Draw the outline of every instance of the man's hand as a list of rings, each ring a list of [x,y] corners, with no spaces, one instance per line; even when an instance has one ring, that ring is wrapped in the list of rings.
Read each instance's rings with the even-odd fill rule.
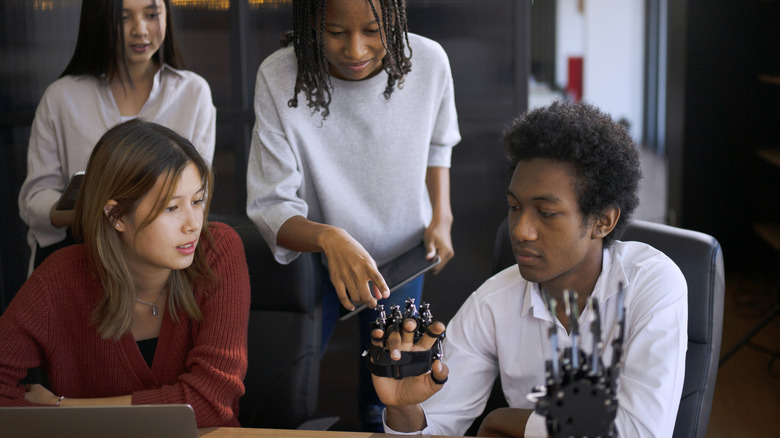
[[[391,378],[372,376],[375,389],[380,399],[387,407],[387,423],[390,428],[399,432],[411,432],[421,430],[426,426],[424,414],[419,404],[440,390],[444,384],[433,381],[444,382],[448,375],[448,368],[439,359],[433,362],[431,371],[421,375],[398,380]],[[389,334],[384,347],[390,351],[391,360],[400,360],[402,351],[421,351],[430,350],[438,338],[445,330],[444,323],[436,322],[428,326],[431,334],[425,333],[415,345],[413,339],[418,323],[413,319],[407,319],[403,322],[401,333],[394,331]],[[382,339],[385,333],[380,329],[374,329],[371,334],[373,345],[382,347]]]

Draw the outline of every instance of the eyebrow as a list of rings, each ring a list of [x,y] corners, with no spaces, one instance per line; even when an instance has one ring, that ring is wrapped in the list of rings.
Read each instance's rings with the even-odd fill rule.
[[[325,26],[342,27],[346,27],[346,26],[337,22],[326,20],[325,22]],[[368,22],[363,23],[362,26],[367,26],[377,24],[375,25],[379,25],[379,22],[375,19]]]
[[[156,1],[152,1],[150,4],[144,7],[145,10],[159,10],[160,8],[159,4]],[[126,12],[130,10],[131,9],[123,8],[123,12]]]
[[[562,199],[557,196],[550,194],[540,194],[532,197],[531,201],[539,201],[551,203],[561,203]],[[517,196],[509,190],[507,190],[507,195],[517,200]]]
[[[174,195],[172,196],[171,196],[170,200],[185,198],[189,197],[188,196],[180,195]],[[197,195],[198,194],[205,191],[205,187],[203,187],[197,191],[193,193],[193,195]]]

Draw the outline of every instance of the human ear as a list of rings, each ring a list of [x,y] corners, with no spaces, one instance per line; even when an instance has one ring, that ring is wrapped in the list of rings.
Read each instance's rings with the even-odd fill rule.
[[[117,231],[124,231],[124,224],[123,220],[119,217],[117,217],[114,211],[118,204],[116,200],[110,199],[104,207],[103,212],[106,218]]]
[[[602,239],[612,232],[620,217],[620,209],[614,206],[610,206],[595,220],[592,232],[592,238],[597,239]]]

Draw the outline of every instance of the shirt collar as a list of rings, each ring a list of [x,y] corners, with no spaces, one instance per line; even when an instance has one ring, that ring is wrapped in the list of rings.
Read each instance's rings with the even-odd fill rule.
[[[526,317],[530,312],[534,318],[551,321],[551,315],[547,308],[546,304],[541,296],[540,288],[538,283],[524,281],[521,283],[525,285],[524,297],[522,303],[521,316]]]
[[[603,249],[602,266],[601,272],[594,287],[592,295],[601,303],[618,293],[621,282],[625,290],[629,285],[629,280],[622,263],[622,257],[614,252],[614,244],[608,248]],[[540,319],[547,321],[551,321],[552,317],[541,295],[539,284],[530,282],[523,282],[525,285],[525,292],[522,306],[521,315],[526,316],[531,311],[534,317]]]
[[[617,294],[621,284],[624,290],[630,286],[628,276],[625,271],[621,254],[615,251],[615,244],[603,250],[602,271],[597,281],[592,295],[601,303],[605,302],[611,297]]]
[[[154,83],[159,83],[163,71],[167,71],[181,77],[183,75],[181,71],[172,67],[165,63],[164,62],[155,74],[154,79]],[[98,78],[101,81],[108,83],[108,78],[107,74],[104,73],[98,76]],[[88,77],[91,75],[85,75],[81,76],[74,76],[78,79],[82,77]]]
[[[162,74],[163,70],[168,71],[179,76],[183,76],[182,72],[180,70],[176,69],[165,63],[163,63],[161,67],[156,74],[156,76],[160,76]]]

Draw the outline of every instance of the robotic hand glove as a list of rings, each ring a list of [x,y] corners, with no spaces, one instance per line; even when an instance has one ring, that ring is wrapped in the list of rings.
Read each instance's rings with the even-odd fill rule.
[[[441,342],[445,334],[436,335],[428,329],[433,321],[429,303],[421,302],[419,313],[412,298],[407,298],[403,314],[398,305],[391,307],[389,316],[385,313],[384,306],[380,305],[376,307],[377,318],[371,325],[371,332],[379,328],[384,332],[381,339],[372,339],[376,342],[381,341],[382,346],[372,345],[370,349],[363,353],[369,371],[376,376],[392,378],[399,380],[408,377],[418,376],[430,371],[434,361],[442,358]],[[392,332],[405,330],[403,322],[413,318],[416,322],[416,328],[413,335],[415,344],[425,334],[432,337],[437,338],[431,349],[423,351],[407,351],[401,352],[401,358],[397,360],[391,359],[390,352],[385,346],[388,337]],[[439,381],[433,380],[438,384],[442,384],[447,380]]]
[[[571,347],[565,349],[558,355],[557,329],[554,321],[549,329],[552,357],[546,361],[546,386],[534,388],[532,396],[536,398],[536,412],[545,417],[548,433],[550,437],[617,437],[617,432],[614,425],[618,405],[617,394],[617,379],[619,375],[625,328],[625,318],[623,302],[624,294],[621,284],[618,296],[618,312],[619,332],[613,343],[613,353],[611,367],[604,367],[600,355],[602,345],[598,301],[591,297],[588,302],[594,316],[591,322],[591,332],[593,336],[593,343],[590,356],[579,348],[579,330],[576,291],[566,291],[565,297],[566,312],[571,328]],[[545,294],[551,314],[555,315],[555,301]]]

